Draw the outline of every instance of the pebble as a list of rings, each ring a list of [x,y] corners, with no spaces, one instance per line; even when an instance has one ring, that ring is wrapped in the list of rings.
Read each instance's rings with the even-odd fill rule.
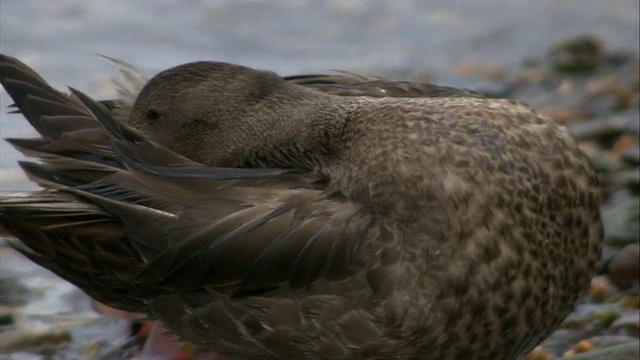
[[[0,354],[6,354],[26,350],[48,346],[54,346],[71,341],[71,333],[68,329],[51,327],[52,328],[26,327],[15,330],[2,332],[0,339]]]
[[[5,306],[0,305],[0,329],[14,324],[15,322],[15,309],[11,307]]]
[[[610,199],[610,203],[603,206],[602,213],[605,230],[605,244],[611,246],[622,248],[627,245],[639,242],[638,238],[640,230],[640,198],[637,196],[631,196],[629,190],[619,189],[613,193],[609,194]]]
[[[609,276],[613,283],[623,290],[633,286],[637,286],[640,281],[640,244],[636,243],[625,245],[616,255],[615,255],[608,266]]]
[[[640,357],[640,341],[634,340],[618,345],[574,355],[570,355],[569,359],[576,360],[638,360]]]
[[[595,349],[595,346],[590,340],[586,339],[582,340],[575,345],[574,348],[568,351],[564,354],[564,357],[569,357],[573,356],[577,354],[584,353],[591,351]]]
[[[633,146],[624,150],[624,151],[621,155],[623,160],[632,165],[636,166],[640,165],[640,147],[638,146]]]
[[[595,70],[601,62],[604,45],[601,39],[594,35],[581,35],[561,41],[552,47],[548,54],[549,60],[555,71],[566,73],[590,71]]]
[[[46,359],[44,355],[30,353],[22,352],[15,352],[13,353],[4,355],[0,354],[0,360],[44,360]]]
[[[549,108],[544,108],[540,109],[540,112],[549,117],[562,124],[565,124],[591,118],[591,113],[584,109],[580,108],[571,108],[551,107]]]
[[[628,336],[628,337],[637,338],[640,336],[640,310],[636,309],[637,310],[629,310],[624,313],[611,323],[610,330],[612,334]]]
[[[617,293],[617,289],[613,285],[609,277],[604,275],[600,275],[593,278],[590,284],[588,291],[588,296],[591,300],[596,301],[603,301],[608,298]]]
[[[550,360],[552,359],[550,355],[543,347],[539,346],[538,346],[528,354],[521,359],[522,360]]]
[[[571,132],[577,139],[582,140],[617,138],[625,134],[629,133],[637,135],[638,119],[640,114],[636,109],[631,109],[606,118],[598,117],[593,119],[571,123],[568,127]]]
[[[26,304],[28,299],[29,294],[29,290],[16,278],[9,277],[7,278],[0,279],[0,305],[13,306],[21,306]],[[5,252],[14,251],[11,249],[2,249],[0,246],[0,252]]]

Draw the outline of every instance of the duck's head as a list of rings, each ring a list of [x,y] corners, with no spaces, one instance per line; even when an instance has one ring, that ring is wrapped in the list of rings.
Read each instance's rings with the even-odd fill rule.
[[[303,159],[279,159],[297,156],[290,151],[310,149],[323,139],[316,139],[317,125],[325,121],[315,121],[329,113],[324,97],[328,96],[287,82],[274,73],[256,70],[242,66],[218,62],[195,62],[174,67],[157,74],[143,87],[134,104],[128,122],[153,140],[191,159],[210,165],[227,166],[261,165],[268,166],[287,166],[288,161],[299,162]]]

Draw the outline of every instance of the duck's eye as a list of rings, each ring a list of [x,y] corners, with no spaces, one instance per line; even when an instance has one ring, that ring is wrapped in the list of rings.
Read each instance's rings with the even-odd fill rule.
[[[155,123],[159,120],[160,116],[160,112],[156,109],[152,108],[150,109],[148,109],[146,113],[146,119],[150,124],[154,124]]]

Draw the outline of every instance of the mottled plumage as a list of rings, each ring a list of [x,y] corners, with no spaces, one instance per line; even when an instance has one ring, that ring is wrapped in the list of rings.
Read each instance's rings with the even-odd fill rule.
[[[534,347],[558,325],[587,286],[599,254],[602,237],[597,176],[567,130],[517,101],[485,98],[465,90],[345,74],[280,77],[275,74],[224,63],[202,62],[181,65],[158,74],[142,87],[146,79],[120,62],[133,90],[122,89],[123,99],[99,103],[74,89],[69,96],[51,88],[37,74],[14,58],[0,55],[0,81],[27,120],[40,134],[40,138],[7,140],[28,156],[41,159],[40,163],[21,163],[27,174],[47,190],[20,195],[0,194],[0,223],[14,239],[11,243],[29,258],[79,286],[95,299],[125,310],[145,313],[164,321],[172,332],[202,348],[240,359],[512,359]]]

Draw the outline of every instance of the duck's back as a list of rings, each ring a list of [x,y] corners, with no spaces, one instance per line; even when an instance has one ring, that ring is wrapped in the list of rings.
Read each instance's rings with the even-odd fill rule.
[[[353,109],[352,119],[344,132],[350,134],[333,176],[335,186],[376,213],[382,228],[396,241],[396,256],[402,263],[398,291],[384,300],[386,315],[409,337],[426,339],[423,356],[441,354],[438,358],[511,358],[539,343],[571,310],[578,295],[586,289],[598,259],[602,238],[602,226],[599,209],[600,198],[597,178],[589,162],[567,130],[521,103],[509,99],[449,98],[361,100]],[[531,324],[538,324],[538,331],[531,331]],[[514,350],[505,354],[505,348]]]

